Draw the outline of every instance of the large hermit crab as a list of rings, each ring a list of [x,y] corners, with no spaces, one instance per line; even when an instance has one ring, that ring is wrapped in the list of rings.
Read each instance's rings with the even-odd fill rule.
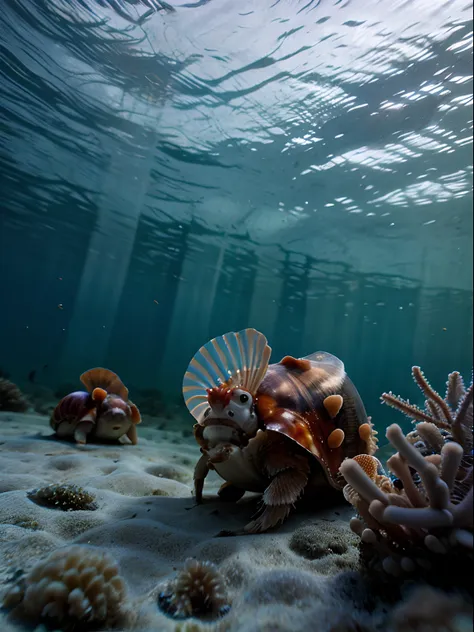
[[[55,408],[50,419],[50,424],[58,437],[73,437],[78,444],[85,444],[88,437],[100,439],[114,440],[126,435],[133,445],[138,443],[136,425],[141,422],[141,417],[137,406],[128,399],[128,390],[116,374],[106,368],[95,368],[87,371],[79,377],[88,392],[78,391],[66,395]]]
[[[210,469],[214,469],[225,481],[218,492],[221,499],[238,501],[246,491],[263,492],[263,507],[257,518],[244,527],[246,532],[262,532],[285,520],[297,500],[305,493],[315,494],[328,486],[341,490],[345,483],[338,469],[344,459],[362,453],[373,453],[375,448],[374,432],[356,388],[346,374],[342,361],[327,352],[318,352],[299,360],[288,355],[278,363],[269,366],[270,348],[264,335],[253,329],[247,329],[237,333],[231,332],[210,341],[199,350],[191,361],[183,381],[183,394],[187,407],[195,419],[194,434],[202,453],[194,472],[196,502],[201,503],[204,481]]]

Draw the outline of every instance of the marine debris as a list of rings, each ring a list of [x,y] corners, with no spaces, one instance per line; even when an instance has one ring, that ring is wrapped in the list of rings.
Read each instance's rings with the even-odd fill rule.
[[[59,509],[63,511],[94,510],[98,508],[95,502],[95,496],[77,485],[67,484],[50,484],[50,485],[27,492],[27,497],[34,502],[39,505],[54,509]]]
[[[230,609],[230,605],[223,576],[211,562],[202,562],[191,558],[186,560],[183,568],[172,582],[168,583],[165,589],[158,595],[158,604],[161,610],[170,616],[177,618],[184,618],[193,617],[207,619],[214,619],[224,616]]]
[[[352,519],[350,527],[361,538],[361,555],[367,569],[382,568],[388,575],[399,576],[412,574],[438,584],[466,583],[472,566],[473,550],[473,485],[472,476],[473,454],[473,383],[466,389],[459,372],[449,374],[446,394],[444,398],[431,387],[419,367],[412,367],[413,378],[426,397],[425,411],[390,393],[382,394],[382,401],[414,419],[415,430],[405,436],[400,426],[395,423],[386,429],[386,437],[397,452],[386,461],[392,477],[381,474],[378,460],[368,455],[345,460],[340,469],[347,483],[343,490],[345,498],[357,509],[358,516]]]
[[[126,601],[126,587],[115,560],[105,551],[85,545],[72,545],[54,551],[41,560],[8,591],[3,600],[3,607],[14,610],[12,614],[29,619],[33,623],[39,623],[45,619],[60,625],[62,629],[80,624],[82,629],[98,623],[113,625],[119,622],[127,614]]]
[[[29,407],[29,403],[26,397],[15,383],[0,377],[0,411],[17,412],[26,412]]]

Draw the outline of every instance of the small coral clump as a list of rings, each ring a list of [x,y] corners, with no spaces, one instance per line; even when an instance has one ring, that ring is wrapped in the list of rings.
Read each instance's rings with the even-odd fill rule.
[[[347,539],[347,535],[344,530],[339,531],[337,525],[331,525],[332,529],[327,533],[320,524],[316,523],[300,527],[293,532],[288,544],[290,549],[297,554],[309,560],[314,560],[322,558],[334,553],[340,555],[345,554],[348,548]]]
[[[3,606],[9,609],[16,607],[16,614],[24,616],[37,624],[43,619],[52,619],[55,623],[88,624],[105,623],[111,625],[116,623],[125,615],[126,591],[125,584],[115,561],[106,552],[84,545],[74,545],[54,551],[44,559],[39,561],[4,597]]]
[[[29,403],[27,399],[16,384],[4,378],[0,378],[0,411],[17,412],[26,412],[29,407]]]
[[[472,564],[473,538],[473,483],[472,479],[473,413],[473,384],[467,390],[458,372],[449,375],[447,392],[444,399],[430,386],[419,367],[413,367],[413,377],[427,398],[424,411],[391,394],[382,394],[383,401],[415,419],[416,430],[405,436],[397,424],[391,425],[386,432],[387,439],[398,452],[387,461],[387,466],[393,475],[393,479],[379,473],[375,457],[367,455],[345,460],[340,469],[347,483],[344,489],[345,498],[357,509],[359,516],[351,520],[351,529],[361,537],[361,550],[369,567],[380,563],[385,572],[394,576],[416,572],[433,581],[448,581],[454,574],[469,575],[468,570]],[[436,573],[429,573],[431,568],[436,568]]]
[[[169,584],[166,589],[159,594],[158,601],[160,608],[167,614],[177,618],[198,617],[196,618],[211,619],[221,617],[230,610],[224,579],[215,566],[209,562],[201,562],[194,559],[187,559],[183,568],[174,581]]]
[[[433,588],[429,586],[417,586],[408,597],[395,606],[389,617],[389,632],[458,632],[472,630],[472,605],[466,601],[458,594],[450,594]]]
[[[51,484],[44,487],[33,490],[27,493],[28,498],[37,504],[51,508],[64,511],[93,510],[97,509],[94,496],[79,486],[68,484]]]

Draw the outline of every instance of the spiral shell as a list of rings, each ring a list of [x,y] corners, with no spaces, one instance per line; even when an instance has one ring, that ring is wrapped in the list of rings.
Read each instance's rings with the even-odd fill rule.
[[[128,390],[122,382],[118,375],[107,369],[100,367],[86,371],[79,377],[89,392],[76,391],[68,395],[61,400],[53,412],[50,422],[51,426],[60,437],[74,437],[77,443],[85,444],[88,436],[103,440],[117,440],[126,435],[133,445],[137,443],[137,436],[136,427],[141,421],[140,413],[136,405],[128,399]]]
[[[76,425],[88,414],[96,409],[97,405],[92,399],[91,394],[81,391],[77,391],[67,395],[58,403],[53,412],[50,420],[50,424],[54,431],[64,436],[73,436]]]

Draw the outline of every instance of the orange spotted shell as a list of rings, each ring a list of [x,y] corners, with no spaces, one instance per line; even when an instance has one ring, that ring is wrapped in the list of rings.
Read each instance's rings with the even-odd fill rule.
[[[303,359],[297,359],[287,356],[279,363],[270,365],[256,395],[256,409],[261,424],[266,430],[281,433],[299,445],[314,456],[322,466],[331,484],[338,489],[345,484],[338,470],[344,459],[367,451],[367,442],[366,431],[370,426],[363,403],[357,390],[345,372],[343,363],[337,357],[325,352],[318,352]]]

